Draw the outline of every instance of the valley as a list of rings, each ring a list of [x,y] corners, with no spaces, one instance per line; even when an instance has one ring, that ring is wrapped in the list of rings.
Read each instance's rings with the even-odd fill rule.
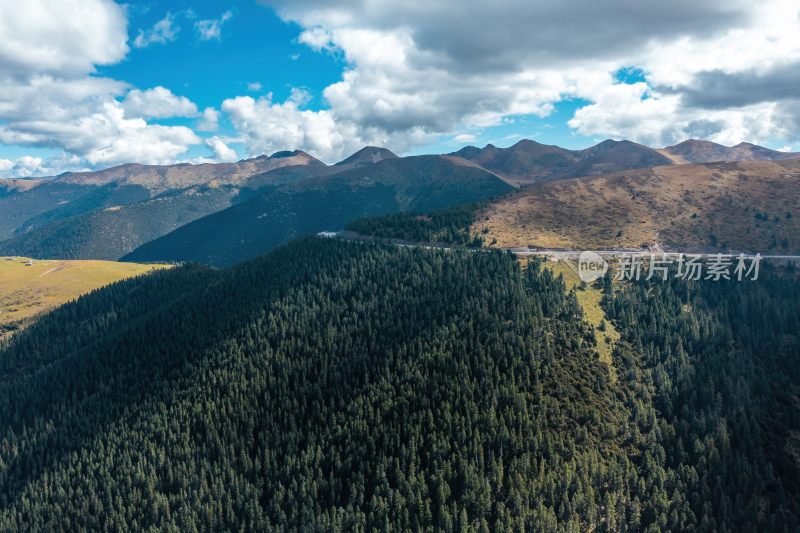
[[[311,178],[266,191],[229,208],[197,220],[142,246],[122,258],[126,261],[194,261],[219,266],[226,266],[259,255],[295,238],[329,229],[342,229],[348,223],[367,216],[408,211],[423,211],[493,198],[514,191],[513,187],[493,173],[462,159],[448,156],[412,156],[405,158],[391,158],[331,175]]]

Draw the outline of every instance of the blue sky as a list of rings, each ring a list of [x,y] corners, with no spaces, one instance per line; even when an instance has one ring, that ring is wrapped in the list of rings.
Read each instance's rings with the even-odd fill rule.
[[[307,88],[313,99],[307,104],[312,110],[326,107],[321,94],[322,89],[338,80],[345,65],[341,59],[332,54],[313,52],[296,40],[302,29],[296,24],[281,20],[273,9],[246,0],[229,2],[134,2],[129,5],[129,34],[133,40],[141,29],[145,31],[168,15],[172,15],[179,30],[174,41],[140,48],[133,47],[125,61],[98,69],[98,75],[125,80],[135,86],[143,88],[162,86],[195,102],[200,108],[218,107],[223,100],[233,95],[247,94],[255,97],[271,92],[276,100],[283,101],[289,96],[293,87]],[[222,26],[219,39],[201,40],[193,25],[199,20],[220,18],[226,11],[233,14]],[[208,155],[207,147],[200,145],[190,149],[189,157]],[[231,135],[236,134],[222,115],[220,123],[220,133]],[[164,124],[191,124],[191,119],[160,120]],[[240,149],[240,143],[230,143]]]
[[[634,11],[627,0],[587,3],[578,11],[563,3],[508,0],[503,10],[479,0],[351,0],[347,2],[271,0],[133,2],[125,4],[111,0],[27,0],[19,4],[0,3],[0,119],[0,177],[43,175],[78,169],[101,168],[132,161],[155,164],[232,160],[288,149],[302,149],[332,163],[367,144],[384,145],[400,154],[447,153],[468,144],[508,146],[523,138],[579,149],[608,138],[627,139],[658,147],[697,137],[729,145],[747,140],[777,149],[800,151],[800,9],[794,0],[745,1],[675,0],[670,3],[642,0]]]
[[[160,85],[189,98],[201,107],[218,106],[223,99],[232,95],[248,93],[248,83],[261,82],[264,92],[273,92],[280,101],[288,97],[292,87],[308,87],[318,99],[320,90],[339,79],[344,65],[332,55],[313,52],[296,40],[302,29],[296,24],[282,21],[273,10],[250,1],[229,2],[179,2],[133,3],[129,9],[129,35],[134,39],[139,30],[147,30],[170,13],[174,18],[179,29],[174,41],[141,48],[133,47],[127,58],[118,64],[100,68],[98,74],[124,80],[138,87],[144,88]],[[193,26],[198,20],[220,18],[227,10],[233,14],[222,26],[219,39],[201,40]],[[321,105],[319,99],[312,104]]]
[[[271,92],[277,101],[284,101],[295,87],[307,89],[312,98],[307,107],[315,111],[328,107],[321,92],[328,86],[339,81],[347,65],[341,53],[312,50],[297,40],[303,29],[299,24],[283,20],[269,7],[245,0],[227,3],[224,7],[218,2],[187,2],[131,3],[129,10],[129,35],[134,39],[140,29],[145,31],[169,14],[173,15],[180,30],[174,41],[132,49],[126,60],[118,64],[98,69],[98,75],[121,79],[141,88],[163,86],[175,93],[189,98],[201,108],[219,106],[222,101],[232,95],[246,94],[256,97]],[[604,139],[580,135],[566,124],[576,109],[587,102],[580,99],[566,99],[555,105],[554,112],[546,117],[531,115],[508,116],[501,125],[465,130],[464,135],[475,135],[474,140],[460,141],[453,135],[435,136],[424,144],[397,151],[411,154],[452,152],[467,144],[508,146],[523,138],[533,138],[542,142],[572,148],[583,148]],[[234,14],[222,27],[219,39],[201,40],[192,26],[197,20],[219,18],[227,10]],[[220,123],[222,132],[232,136],[236,133],[223,117]],[[189,156],[207,155],[208,148],[196,145]],[[190,124],[188,119],[159,120],[162,124]],[[235,141],[232,145],[244,153],[247,149]],[[260,84],[260,89],[247,88],[252,84]],[[293,145],[281,149],[295,149]]]

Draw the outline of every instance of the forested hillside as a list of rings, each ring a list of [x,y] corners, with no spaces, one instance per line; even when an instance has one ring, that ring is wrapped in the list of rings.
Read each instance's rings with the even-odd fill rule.
[[[0,242],[0,255],[18,255],[37,258],[60,258],[69,259],[90,258],[116,260],[143,244],[172,231],[194,220],[229,207],[239,198],[241,191],[235,187],[221,186],[212,188],[198,187],[165,193],[156,197],[130,204],[113,206],[57,220],[32,230],[23,232],[8,240]]]
[[[475,220],[475,214],[479,208],[479,204],[465,204],[448,208],[437,209],[425,214],[409,213],[405,212],[368,217],[354,221],[346,226],[346,230],[361,236],[374,237],[380,239],[393,239],[417,243],[444,243],[456,245],[467,245],[479,248],[482,244],[482,239],[477,235],[471,235],[470,229]]]
[[[683,282],[679,281],[629,284],[605,302],[625,340],[615,360],[634,404],[633,411],[637,426],[654,430],[661,436],[660,444],[642,458],[648,467],[647,484],[659,487],[653,511],[662,513],[656,522],[661,530],[683,531],[697,529],[704,531],[793,531],[800,527],[800,401],[800,283],[792,269],[783,275],[769,270],[756,281]]]
[[[86,186],[78,184],[64,183],[56,181],[45,181],[43,184],[29,190],[17,191],[13,194],[0,198],[0,241],[12,236],[16,230],[31,229],[64,217],[73,216],[84,212],[88,209],[94,209],[140,201],[148,197],[147,190],[137,185],[122,185]]]
[[[565,295],[559,282],[533,269],[523,277],[514,258],[497,253],[434,253],[309,239],[295,243],[263,258],[220,273],[190,266],[113,286],[54,312],[0,354],[1,461],[0,524],[11,529],[91,528],[204,527],[214,529],[316,527],[325,529],[466,527],[498,530],[536,524],[580,528],[602,523],[606,498],[613,498],[624,515],[639,477],[627,456],[638,439],[620,395],[611,387],[606,369],[595,358],[574,298]]]
[[[156,165],[126,164],[91,172],[69,172],[52,178],[39,180],[15,180],[8,186],[0,186],[0,253],[45,258],[117,259],[142,244],[193,220],[230,206],[235,201],[242,200],[260,189],[282,185],[328,170],[326,165],[301,151],[275,153],[270,157],[262,156],[233,163]]]
[[[660,531],[664,530],[793,531],[798,525],[796,456],[798,421],[795,396],[800,318],[797,280],[768,271],[751,283],[634,286],[608,291],[606,307],[624,336],[614,357],[616,381],[595,350],[594,329],[582,321],[577,297],[536,262],[523,269],[514,256],[497,252],[423,250],[308,238],[290,244],[262,257],[221,272],[191,265],[112,285],[53,312],[0,349],[0,530],[102,529],[259,530]]]

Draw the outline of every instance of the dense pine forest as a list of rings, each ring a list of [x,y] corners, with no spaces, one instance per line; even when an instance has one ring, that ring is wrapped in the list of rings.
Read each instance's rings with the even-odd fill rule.
[[[800,316],[800,285],[793,276],[767,270],[756,283],[679,282],[606,286],[604,307],[623,337],[614,355],[615,380],[595,352],[595,330],[584,322],[576,294],[537,261],[523,267],[513,255],[497,252],[427,250],[306,238],[225,271],[187,265],[109,286],[51,313],[0,348],[0,530],[86,530],[565,531],[795,531],[798,521],[800,422],[797,400]]]
[[[638,427],[653,430],[660,436],[659,443],[643,458],[650,463],[647,484],[658,486],[654,521],[661,529],[717,531],[793,531],[800,527],[800,401],[800,286],[792,265],[780,273],[769,267],[758,281],[684,282],[680,281],[627,284],[616,294],[609,290],[605,305],[627,340],[618,351],[615,363],[622,371]]]
[[[403,212],[385,215],[366,217],[352,222],[346,226],[346,230],[365,236],[375,237],[381,239],[394,239],[418,243],[443,243],[479,247],[484,243],[480,236],[470,234],[470,229],[480,204],[464,204],[453,207],[438,209],[425,214]]]

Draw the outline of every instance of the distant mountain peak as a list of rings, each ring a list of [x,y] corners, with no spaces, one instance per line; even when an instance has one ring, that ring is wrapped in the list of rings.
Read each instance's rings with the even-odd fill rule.
[[[716,143],[712,141],[700,139],[687,139],[674,146],[691,146],[695,145],[702,146],[723,146],[722,144]]]
[[[796,157],[800,154],[789,153],[777,151],[748,142],[741,142],[731,147],[705,140],[689,139],[672,146],[659,150],[679,163],[701,163],[731,161],[760,160],[781,160]]]
[[[451,155],[464,158],[470,160],[480,154],[483,150],[485,150],[473,145],[468,145],[451,154]]]
[[[603,148],[612,147],[626,141],[619,141],[612,139],[609,138],[602,141],[594,146],[594,148]]]
[[[534,140],[526,139],[521,139],[506,150],[513,151],[535,151],[537,152],[544,151],[556,148],[557,149],[561,149],[553,145],[544,144]],[[492,149],[496,149],[492,144]]]
[[[292,157],[300,155],[309,155],[304,152],[297,150],[291,151],[285,150],[283,151],[279,151],[272,154],[268,159],[275,159]]]
[[[388,159],[395,159],[399,157],[391,151],[382,147],[366,146],[340,162],[336,163],[336,166],[345,165],[352,165],[376,163]]]

